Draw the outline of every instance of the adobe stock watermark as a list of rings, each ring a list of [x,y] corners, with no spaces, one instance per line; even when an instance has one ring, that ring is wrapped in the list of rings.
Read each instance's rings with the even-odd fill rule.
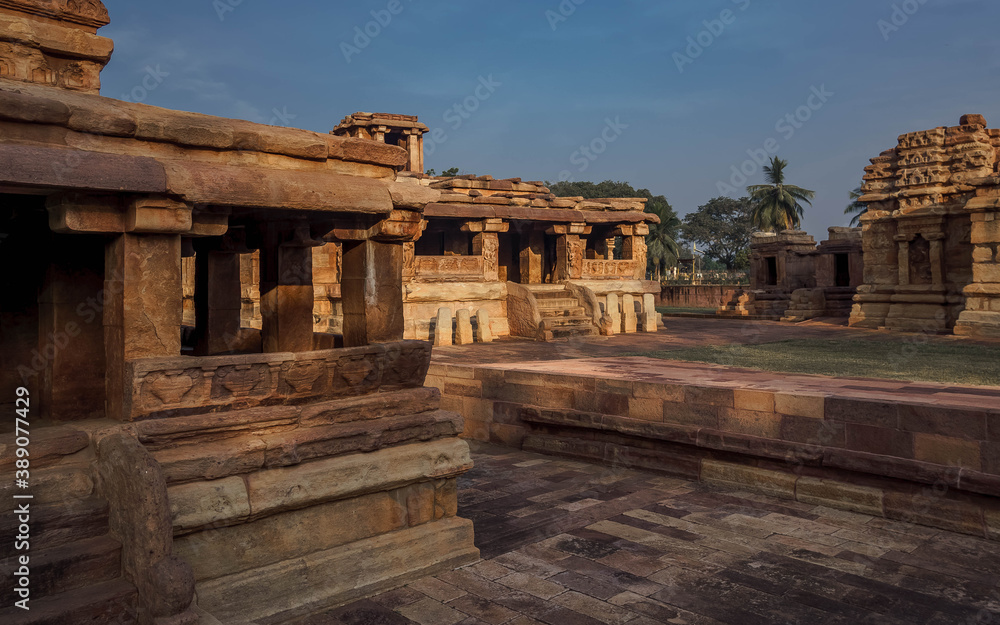
[[[705,50],[714,44],[725,32],[731,26],[737,21],[738,13],[728,8],[721,11],[717,19],[703,21],[704,30],[687,38],[687,47],[681,52],[675,52],[672,57],[679,72],[683,74],[685,66],[693,64],[695,60],[701,57]],[[730,0],[741,12],[747,10],[751,4],[751,0]]]
[[[503,83],[494,79],[493,75],[480,76],[472,94],[457,102],[443,112],[442,121],[449,126],[452,131],[456,131],[481,108],[482,104],[491,98]],[[424,155],[431,155],[436,151],[436,147],[446,142],[449,136],[443,127],[439,126],[424,135]]]
[[[224,21],[227,14],[235,11],[236,7],[240,6],[245,0],[213,0],[212,5],[218,16],[220,22]]]
[[[284,126],[291,127],[291,121],[297,118],[297,115],[288,112],[286,107],[284,107],[280,110],[276,107],[272,109],[272,116],[267,123],[267,125],[276,126]]]
[[[154,67],[148,64],[145,68],[145,74],[138,84],[133,87],[129,92],[120,96],[121,100],[127,102],[142,103],[149,97],[150,93],[156,90],[165,80],[171,74],[162,70],[160,65],[158,64]]]
[[[359,55],[372,44],[372,41],[376,38],[391,24],[395,17],[403,13],[406,7],[402,0],[390,0],[384,9],[370,11],[372,19],[361,26],[355,26],[353,39],[349,42],[344,40],[340,44],[340,48],[347,63],[351,62],[353,57]]]
[[[576,166],[577,173],[584,173],[611,145],[618,140],[629,126],[621,122],[619,115],[613,119],[605,117],[605,126],[589,143],[582,145],[570,155],[570,163]],[[573,173],[569,170],[562,170],[559,175],[559,182],[568,182],[573,180]]]
[[[551,9],[546,10],[544,15],[552,31],[556,31],[560,24],[566,22],[570,17],[576,13],[578,7],[586,2],[586,0],[562,0],[555,10]]]
[[[749,179],[761,171],[764,166],[769,164],[770,158],[779,152],[782,146],[778,138],[772,137],[765,140],[760,148],[752,148],[747,150],[748,159],[737,165],[731,167],[731,176],[728,182],[721,180],[717,181],[717,190],[720,195],[733,197],[743,192]],[[811,87],[811,92],[803,105],[779,118],[775,125],[775,130],[785,142],[790,141],[801,128],[835,95],[823,85]]]
[[[898,31],[909,22],[910,18],[916,14],[929,0],[904,0],[900,3],[894,3],[892,6],[892,11],[888,19],[881,19],[877,22],[877,26],[883,37],[884,41],[888,42],[892,34]]]

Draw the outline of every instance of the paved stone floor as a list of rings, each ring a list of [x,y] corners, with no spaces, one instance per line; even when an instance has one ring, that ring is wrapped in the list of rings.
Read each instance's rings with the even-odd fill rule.
[[[460,480],[460,514],[474,520],[483,560],[311,618],[309,625],[537,625],[651,625],[656,623],[751,625],[854,625],[979,625],[1000,622],[1000,543],[893,521],[738,492],[726,492],[625,467],[605,467],[474,443],[475,468]]]
[[[912,341],[919,336],[917,344],[930,343],[952,344],[958,342],[1000,346],[1000,339],[973,339],[948,335],[931,335],[849,328],[846,319],[823,318],[795,324],[766,321],[746,321],[726,319],[682,318],[664,317],[666,328],[654,333],[619,334],[613,337],[589,337],[546,343],[513,339],[500,340],[493,343],[443,347],[435,347],[433,357],[435,364],[477,364],[570,359],[588,357],[608,357],[640,351],[668,350],[706,345],[753,344],[795,339],[888,340]]]

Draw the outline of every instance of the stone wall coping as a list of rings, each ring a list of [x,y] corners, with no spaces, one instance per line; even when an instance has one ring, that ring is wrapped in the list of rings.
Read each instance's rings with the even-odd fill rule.
[[[427,204],[424,213],[426,217],[446,217],[472,219],[492,218],[514,220],[525,220],[545,222],[603,224],[632,223],[658,223],[658,217],[653,214],[636,211],[586,210],[575,208],[552,208],[549,204],[539,200],[540,206],[518,206],[510,199],[511,204],[479,204],[455,202],[438,202]],[[494,196],[489,199],[505,200]]]
[[[98,137],[93,151],[121,152],[118,143],[106,139],[115,137],[170,144],[189,149],[202,149],[275,154],[311,161],[350,161],[396,168],[406,165],[408,155],[405,149],[370,140],[348,138],[305,130],[268,125],[195,113],[176,111],[89,94],[0,79],[0,120],[22,123],[51,125]]]

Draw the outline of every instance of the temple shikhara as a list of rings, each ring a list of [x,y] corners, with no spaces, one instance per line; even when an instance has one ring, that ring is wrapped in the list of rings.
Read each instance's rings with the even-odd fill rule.
[[[951,488],[931,511],[905,518],[939,528],[1000,538],[1000,414],[754,377],[753,390],[740,387],[720,366],[697,371],[652,359],[595,360],[556,371],[548,364],[474,367],[431,363],[431,348],[521,339],[519,345],[663,330],[659,283],[647,279],[647,236],[658,220],[642,198],[557,197],[541,181],[425,175],[423,136],[429,130],[414,115],[350,114],[327,134],[182,112],[100,96],[101,74],[114,44],[97,32],[110,21],[100,0],[0,0],[0,402],[7,416],[23,387],[30,398],[31,611],[0,604],[3,624],[282,625],[480,561],[472,517],[459,509],[460,480],[474,475],[470,439],[569,458],[546,485],[562,487],[583,475],[579,459],[672,475],[639,493],[638,479],[589,490],[560,507],[596,515],[572,530],[586,533],[600,510],[618,514],[696,491],[680,479],[759,489],[759,493],[882,519],[901,520],[912,495],[938,482]],[[751,245],[752,285],[720,308],[720,316],[798,321],[839,316],[855,327],[1000,337],[1000,130],[988,129],[982,116],[966,115],[958,126],[903,135],[897,147],[872,160],[863,195],[869,207],[860,229],[832,228],[822,242],[801,231],[756,234]],[[12,539],[18,528],[16,482],[5,477],[19,467],[13,425],[0,427],[0,549],[5,580],[22,555]],[[504,464],[504,497],[537,497],[523,505],[526,516],[556,498],[518,485],[514,467],[537,467],[549,460]],[[489,519],[484,533],[528,536],[553,524]],[[693,532],[646,530],[651,522],[617,526],[624,538],[646,531],[643,549]],[[625,572],[612,595],[630,601],[643,580]],[[580,533],[571,564],[604,548]],[[709,540],[685,543],[698,558]],[[494,577],[533,573],[532,563]],[[635,516],[666,520],[676,509]]]
[[[997,170],[1000,129],[989,129],[983,115],[963,115],[959,125],[901,135],[898,146],[879,155],[866,170],[863,200],[870,210],[863,217],[865,278],[851,316],[851,326],[950,333],[969,336],[1000,336],[1000,258],[997,247],[1000,242],[1000,177]]]

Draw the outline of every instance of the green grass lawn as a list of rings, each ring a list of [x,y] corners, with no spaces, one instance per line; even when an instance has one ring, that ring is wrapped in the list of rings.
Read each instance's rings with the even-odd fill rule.
[[[1000,348],[961,343],[920,342],[909,339],[843,340],[798,339],[752,345],[738,344],[684,348],[673,350],[631,353],[626,355],[712,363],[771,371],[849,377],[866,377],[977,385],[1000,385]]]
[[[716,309],[712,308],[696,308],[674,307],[656,307],[657,313],[664,314],[692,313],[701,314],[715,314]]]

